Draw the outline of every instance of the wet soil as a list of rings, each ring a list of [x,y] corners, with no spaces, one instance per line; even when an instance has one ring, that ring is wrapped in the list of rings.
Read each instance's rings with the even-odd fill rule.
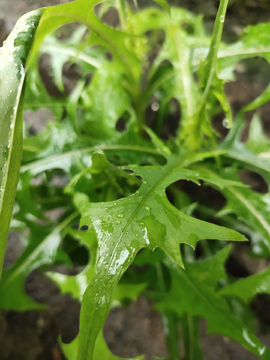
[[[4,311],[0,319],[0,360],[65,360],[57,341],[60,335],[64,342],[70,342],[76,335],[78,331],[80,304],[68,295],[62,296],[56,286],[41,271],[35,271],[27,279],[24,290],[35,300],[45,304],[47,308],[43,310],[20,313],[9,311]],[[108,345],[114,354],[124,357],[130,357],[145,353],[145,359],[152,359],[153,355],[167,356],[161,316],[151,308],[152,304],[144,296],[135,301],[125,308],[114,308],[110,313],[104,327],[104,334]],[[242,106],[251,101],[261,93],[270,81],[269,65],[263,60],[258,59],[254,62],[242,62],[236,70],[236,82],[227,84],[226,91],[230,102],[235,112]],[[268,0],[234,0],[229,7],[227,19],[225,26],[225,39],[232,41],[240,34],[244,25],[270,20],[270,4]],[[200,328],[202,349],[207,360],[254,360],[258,358],[248,352],[235,342],[225,337],[206,333],[207,324],[203,320]],[[65,0],[0,0],[0,44],[12,29],[17,19],[24,13],[39,7],[53,5],[66,2]],[[236,244],[227,265],[229,272],[235,276],[247,276],[262,270],[268,266],[268,261],[264,259],[251,259],[248,255],[249,248],[247,244]],[[270,346],[270,335],[265,335],[270,325],[270,313],[264,309],[270,308],[270,296],[260,295],[252,303],[252,309],[258,318],[259,337],[266,345]],[[172,3],[185,7],[192,11],[203,14],[207,28],[211,30],[219,0],[173,0]],[[5,262],[6,267],[14,262],[21,251],[20,243],[17,234],[11,233],[10,237]],[[262,119],[265,132],[270,136],[270,104],[266,104],[259,111]],[[216,198],[217,206],[221,203],[213,194],[213,190],[209,189],[205,194],[194,194],[199,198],[203,196],[210,199]],[[28,121],[42,125],[46,119],[46,113],[33,120],[27,116]],[[259,191],[263,186],[259,179],[252,180]],[[150,0],[142,0],[138,3],[153,4]],[[246,118],[248,124],[253,113],[251,113]],[[217,127],[222,120],[216,119]],[[39,131],[39,127],[33,131]]]

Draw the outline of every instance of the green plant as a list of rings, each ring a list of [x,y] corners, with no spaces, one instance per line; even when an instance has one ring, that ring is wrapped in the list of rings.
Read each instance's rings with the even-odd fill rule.
[[[248,27],[245,35],[237,44],[227,45],[220,42],[228,0],[221,0],[211,39],[205,34],[201,18],[179,8],[170,8],[165,0],[156,1],[163,9],[156,7],[139,10],[135,0],[132,9],[125,1],[109,0],[97,7],[101,0],[78,0],[68,4],[40,9],[21,18],[0,51],[0,167],[0,219],[1,223],[0,264],[2,268],[7,236],[13,211],[12,229],[31,230],[23,252],[13,266],[4,270],[0,287],[0,307],[19,311],[43,307],[24,294],[23,284],[27,275],[34,269],[58,263],[71,264],[62,240],[72,239],[89,249],[90,259],[84,270],[74,277],[48,272],[49,276],[58,283],[63,293],[69,292],[82,302],[79,336],[69,345],[61,344],[68,359],[106,359],[117,358],[110,353],[102,337],[102,328],[113,300],[135,298],[140,292],[157,302],[156,309],[162,312],[166,329],[169,359],[179,359],[177,325],[181,323],[184,335],[185,359],[203,359],[198,339],[198,323],[200,315],[206,318],[209,332],[217,332],[235,340],[262,359],[270,359],[270,350],[256,338],[248,311],[248,301],[258,292],[269,292],[268,271],[234,282],[225,274],[224,265],[231,248],[224,241],[246,241],[246,236],[251,239],[253,253],[259,256],[269,256],[270,240],[269,207],[269,193],[262,195],[253,191],[239,180],[239,169],[246,168],[261,174],[269,186],[269,161],[270,141],[263,135],[258,116],[253,118],[247,143],[240,142],[244,113],[265,103],[270,97],[269,88],[249,105],[239,111],[233,123],[231,110],[223,89],[223,84],[232,77],[234,65],[243,58],[261,56],[270,61],[270,49],[268,42],[269,23]],[[193,202],[181,188],[179,180],[190,181],[198,185],[208,184],[217,189],[226,197],[227,203],[222,212]],[[26,133],[22,148],[22,108],[34,110],[42,107],[49,108],[55,117],[55,122],[49,122],[43,132],[31,137]],[[61,97],[54,97],[46,91],[39,72],[38,63],[42,51],[51,54],[53,77]],[[164,121],[172,111],[172,99],[176,99],[181,107],[181,120],[174,135],[165,141]],[[68,97],[63,83],[62,68],[68,62],[77,63],[81,76]],[[71,37],[63,41],[54,36],[44,37],[68,22],[82,23]],[[221,110],[225,115],[224,127],[231,129],[223,140],[210,124],[213,116]],[[111,28],[100,20],[111,6],[118,10],[121,30]],[[140,278],[129,265],[149,264],[149,270]],[[153,122],[147,126],[146,109],[150,102],[156,111]],[[192,249],[202,239],[202,258],[196,262]],[[58,219],[49,220],[46,211],[61,208],[62,212]],[[120,117],[127,127],[121,132],[116,129]],[[62,180],[62,186],[53,186],[55,177]],[[18,179],[18,186],[14,210],[13,205]],[[240,304],[233,306],[232,298]],[[204,221],[213,219],[217,224]],[[29,72],[25,83],[25,70]],[[91,81],[86,80],[91,73]]]

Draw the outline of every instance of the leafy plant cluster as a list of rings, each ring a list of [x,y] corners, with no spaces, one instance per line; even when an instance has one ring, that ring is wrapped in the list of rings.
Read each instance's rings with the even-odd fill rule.
[[[165,0],[155,0],[158,5],[139,10],[137,3],[129,4],[122,0],[78,0],[67,4],[39,9],[22,17],[0,51],[0,267],[2,267],[9,228],[22,232],[24,250],[12,266],[3,270],[0,288],[0,308],[20,311],[43,308],[23,291],[24,282],[29,273],[38,268],[49,270],[55,264],[72,265],[74,247],[87,249],[88,257],[84,269],[76,275],[65,275],[51,271],[46,274],[57,283],[63,293],[71,293],[74,298],[82,302],[79,335],[69,344],[61,344],[67,359],[119,359],[108,350],[102,334],[102,328],[111,307],[142,294],[156,302],[155,308],[163,315],[169,359],[179,359],[178,324],[182,325],[185,359],[203,359],[198,336],[199,318],[207,319],[208,331],[221,334],[237,341],[261,359],[270,359],[270,351],[255,335],[256,330],[248,306],[251,299],[258,293],[270,293],[268,270],[237,281],[228,275],[223,267],[232,248],[225,241],[251,241],[251,256],[269,257],[270,241],[270,195],[255,192],[239,179],[239,170],[248,169],[261,175],[269,187],[270,179],[270,140],[264,136],[258,114],[253,115],[247,142],[241,142],[245,112],[256,109],[270,99],[270,87],[232,118],[232,112],[224,91],[224,83],[233,79],[235,64],[244,58],[260,56],[270,62],[269,23],[248,27],[239,41],[230,45],[220,42],[228,0],[221,0],[212,37],[205,33],[202,18],[180,8],[171,8]],[[216,188],[226,199],[226,205],[219,211],[195,201],[182,189],[185,182]],[[33,137],[22,123],[23,109],[35,111],[41,108],[50,109],[55,121],[49,121],[43,131]],[[51,57],[51,76],[58,91],[58,97],[47,92],[39,70],[40,57],[45,52]],[[68,64],[76,68],[78,78],[73,89],[67,89],[63,81],[63,69]],[[70,22],[79,23],[72,35],[62,40],[52,32]],[[118,11],[119,25],[114,29],[101,21],[112,6]],[[225,139],[212,126],[212,118],[219,112],[224,112],[223,126],[228,131]],[[175,104],[180,104],[181,120],[174,124],[171,119],[175,119]],[[194,250],[200,239],[201,255],[196,259]],[[139,275],[133,265],[146,266],[145,272]],[[58,208],[58,216],[50,219],[50,214]],[[149,105],[152,109],[151,119],[147,116]]]

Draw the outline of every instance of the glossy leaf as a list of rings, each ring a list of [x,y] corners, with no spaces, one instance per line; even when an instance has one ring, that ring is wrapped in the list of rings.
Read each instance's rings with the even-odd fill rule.
[[[218,280],[226,277],[223,266],[231,248],[228,246],[212,257],[205,260],[192,263],[185,263],[185,271],[168,259],[167,263],[171,273],[172,279],[172,284],[168,296],[157,305],[157,309],[167,309],[175,311],[181,316],[186,313],[196,316],[197,315],[203,316],[207,320],[208,326],[208,332],[216,332],[235,340],[262,359],[268,359],[270,354],[270,350],[259,341],[239,318],[234,316],[225,300],[214,291]]]
[[[200,175],[184,169],[183,164],[186,158],[176,157],[167,155],[167,165],[160,167],[132,167],[133,175],[142,177],[143,183],[137,193],[114,202],[84,204],[81,208],[81,225],[87,225],[90,232],[94,232],[98,238],[99,255],[94,276],[83,297],[81,316],[80,341],[78,359],[92,358],[95,340],[108,313],[113,291],[120,278],[132,262],[137,252],[144,247],[149,247],[153,249],[160,247],[169,254],[176,263],[183,265],[179,248],[179,244],[185,242],[194,248],[198,240],[207,238],[212,239],[244,241],[244,237],[234,231],[201,221],[183,214],[171,205],[166,197],[165,190],[171,183],[181,179],[187,179],[197,182]]]
[[[6,41],[0,51],[0,61],[1,65],[0,74],[0,126],[1,130],[0,135],[0,221],[1,225],[0,230],[0,279],[2,269],[8,232],[12,213],[13,205],[18,179],[22,150],[22,117],[24,94],[24,89],[25,69],[35,32],[42,14],[43,10],[38,10],[26,15],[19,20],[15,28]]]

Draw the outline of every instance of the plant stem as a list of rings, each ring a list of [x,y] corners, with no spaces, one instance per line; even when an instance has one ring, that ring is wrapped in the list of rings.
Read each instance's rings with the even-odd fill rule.
[[[126,6],[123,0],[117,0],[119,15],[121,24],[121,29],[124,30],[127,28],[126,13]]]
[[[162,315],[163,323],[164,327],[164,331],[166,339],[167,349],[169,353],[169,359],[172,360],[178,360],[180,355],[179,346],[178,322],[178,319],[174,312],[169,310],[165,310]],[[157,275],[161,292],[166,294],[166,288],[161,264],[157,262],[156,267]]]
[[[226,12],[229,0],[221,0],[218,11],[215,21],[213,34],[209,52],[206,59],[204,69],[204,74],[206,74],[203,80],[206,93],[207,94],[203,93],[203,99],[205,101],[213,79],[213,73],[216,71],[217,55],[223,29]]]

